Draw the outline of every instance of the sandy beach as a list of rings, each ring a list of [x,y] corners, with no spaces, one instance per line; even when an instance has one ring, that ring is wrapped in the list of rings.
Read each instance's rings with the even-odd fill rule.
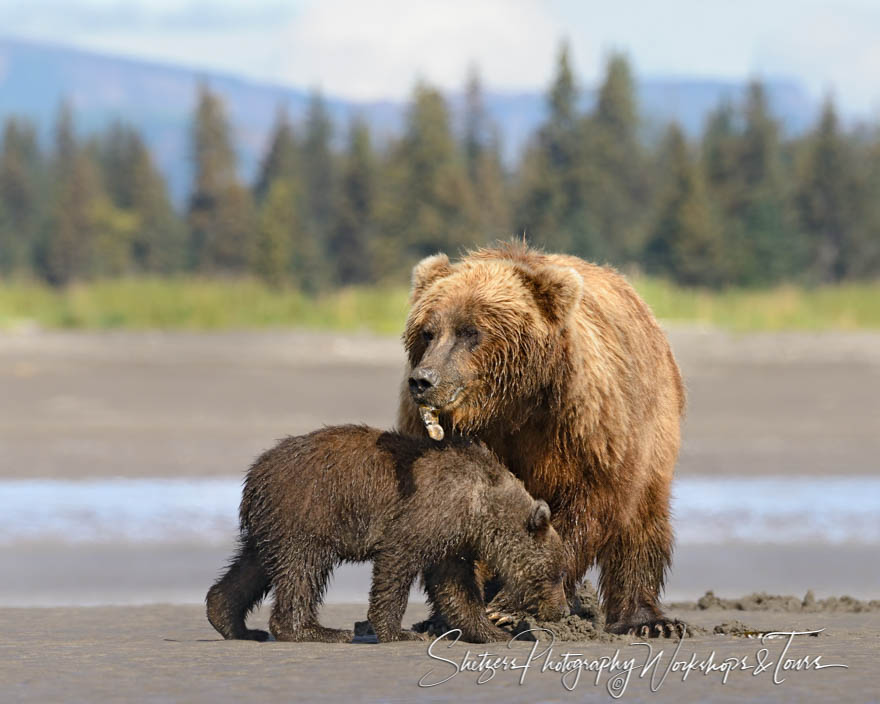
[[[570,702],[593,698],[609,701],[608,687],[613,675],[583,671],[578,681],[542,666],[559,661],[566,652],[591,662],[617,655],[621,662],[633,658],[635,665],[622,697],[624,701],[726,701],[875,702],[879,685],[875,667],[880,657],[880,613],[835,615],[729,611],[681,612],[692,623],[706,627],[736,619],[765,630],[827,630],[818,637],[798,636],[783,655],[787,639],[772,639],[763,644],[755,639],[705,635],[684,640],[677,654],[675,641],[652,641],[652,657],[663,651],[656,670],[640,677],[649,649],[628,643],[557,643],[548,658],[536,657],[528,670],[499,670],[487,683],[476,684],[481,672],[459,671],[465,653],[518,657],[520,666],[528,660],[534,643],[496,644],[478,646],[438,644],[428,656],[428,643],[326,645],[224,641],[207,625],[201,606],[147,606],[1,610],[0,673],[3,701],[78,702],[112,701],[187,702],[259,700],[318,702],[438,702],[451,701]],[[722,683],[724,673],[692,671],[683,682],[681,672],[670,672],[655,693],[650,690],[652,674],[656,688],[671,661],[706,660],[713,652],[715,664],[733,657],[753,667],[763,646],[769,650],[762,662],[774,664],[759,674],[741,668],[729,673],[726,685]],[[325,624],[342,628],[364,617],[365,606],[327,606],[322,617]],[[775,672],[778,659],[816,663],[827,665],[848,667]],[[407,624],[424,614],[423,607],[412,605],[406,616]],[[549,643],[539,642],[539,654]],[[444,681],[428,688],[418,685]],[[254,622],[266,622],[263,613]]]
[[[361,335],[294,332],[228,333],[67,333],[32,331],[0,336],[0,486],[51,497],[54,508],[35,506],[32,524],[3,523],[0,558],[9,567],[0,573],[0,700],[55,702],[134,701],[219,701],[263,697],[289,701],[569,701],[607,694],[609,675],[584,672],[573,692],[567,691],[559,673],[533,665],[520,685],[521,671],[502,671],[480,686],[477,672],[462,672],[432,688],[417,686],[426,673],[452,675],[452,664],[428,656],[427,643],[338,645],[222,642],[208,624],[200,600],[230,552],[235,506],[200,540],[198,528],[175,540],[173,524],[144,539],[117,531],[126,521],[149,522],[156,505],[127,505],[122,513],[90,514],[78,503],[61,522],[56,514],[68,480],[103,491],[133,491],[113,482],[144,479],[237,481],[250,460],[279,437],[331,423],[358,422],[392,426],[402,359],[398,340]],[[822,597],[850,594],[860,599],[880,599],[875,516],[869,510],[845,525],[827,505],[833,497],[846,508],[850,496],[820,496],[813,504],[795,504],[784,488],[832,480],[858,498],[860,481],[873,492],[880,473],[880,335],[871,333],[733,335],[716,331],[672,327],[670,337],[688,384],[689,406],[678,473],[682,490],[719,477],[733,482],[724,491],[750,492],[755,480],[771,479],[780,492],[759,504],[747,493],[736,494],[732,509],[716,494],[711,512],[677,516],[680,539],[665,596],[667,602],[693,601],[709,589],[729,598],[757,591]],[[827,630],[818,637],[797,636],[786,658],[809,657],[813,665],[774,685],[773,672],[732,671],[724,685],[721,673],[670,674],[655,694],[640,675],[645,647],[622,643],[568,643],[553,648],[554,657],[573,651],[590,660],[635,657],[638,665],[624,691],[625,700],[875,701],[879,690],[880,612],[701,611],[685,608],[672,613],[707,629],[735,619],[757,630]],[[365,617],[369,565],[338,569],[323,612],[326,625],[347,627]],[[684,641],[678,659],[754,659],[762,644],[753,639],[704,634]],[[530,644],[494,644],[469,650],[528,658]],[[798,534],[772,523],[776,502],[790,523],[813,527]],[[736,534],[738,516],[774,530]],[[676,643],[652,642],[664,669]],[[405,625],[425,616],[416,590]],[[69,534],[69,520],[90,525],[95,535]],[[459,663],[468,645],[435,651]],[[826,664],[846,664],[847,668],[814,669],[816,655]],[[764,644],[775,658],[783,642]],[[266,623],[265,608],[254,621]]]
[[[0,477],[192,476],[239,475],[255,456],[283,435],[308,431],[323,424],[358,422],[389,428],[394,422],[403,361],[400,340],[363,335],[281,331],[216,333],[107,332],[37,332],[0,335],[0,387],[5,402],[0,407]],[[688,387],[688,407],[677,475],[880,474],[880,333],[775,333],[744,335],[690,328],[672,328],[668,333]]]

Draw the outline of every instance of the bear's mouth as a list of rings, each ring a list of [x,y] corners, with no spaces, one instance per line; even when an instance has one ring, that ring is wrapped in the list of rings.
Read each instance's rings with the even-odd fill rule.
[[[464,384],[455,389],[445,403],[439,404],[432,404],[422,403],[418,405],[420,415],[423,423],[431,438],[438,441],[443,439],[444,435],[443,429],[440,423],[438,414],[441,412],[448,413],[454,409],[462,397],[461,394],[464,389]]]
[[[444,402],[432,406],[432,409],[437,412],[448,413],[450,412],[460,405],[463,397],[462,393],[465,389],[465,385],[461,385],[456,388],[453,391]]]

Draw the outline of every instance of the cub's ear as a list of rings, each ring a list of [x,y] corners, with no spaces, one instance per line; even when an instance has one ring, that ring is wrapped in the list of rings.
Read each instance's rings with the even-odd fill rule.
[[[583,278],[573,267],[567,267],[545,266],[540,268],[532,268],[518,265],[517,272],[524,285],[531,293],[538,307],[546,319],[553,323],[563,322],[573,310],[582,297],[584,285]]]
[[[534,500],[528,522],[528,528],[530,532],[536,534],[545,530],[549,527],[551,519],[551,512],[547,503],[543,500]]]
[[[414,268],[412,272],[410,300],[411,304],[418,299],[427,288],[435,281],[452,273],[452,267],[446,254],[441,253],[423,258]]]

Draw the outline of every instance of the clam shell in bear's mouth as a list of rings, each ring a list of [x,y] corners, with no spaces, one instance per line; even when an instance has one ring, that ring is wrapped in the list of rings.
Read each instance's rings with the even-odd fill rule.
[[[431,439],[437,441],[441,441],[444,437],[444,431],[442,427],[439,423],[437,412],[434,408],[427,406],[420,406],[419,409],[422,420]]]

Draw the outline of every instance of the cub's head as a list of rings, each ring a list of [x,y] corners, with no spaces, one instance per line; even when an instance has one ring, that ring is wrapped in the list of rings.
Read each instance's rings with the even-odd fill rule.
[[[525,538],[514,543],[517,548],[515,552],[499,563],[500,573],[504,581],[504,588],[510,601],[509,606],[515,610],[525,610],[536,614],[541,620],[554,621],[567,616],[570,610],[564,589],[566,556],[565,545],[551,523],[551,514],[548,504],[542,500],[533,500],[525,528]]]
[[[443,253],[423,259],[413,270],[410,309],[404,339],[409,362],[408,389],[414,403],[436,409],[456,427],[466,432],[478,430],[495,417],[511,417],[525,410],[525,402],[539,390],[546,387],[554,371],[551,361],[559,358],[562,335],[582,294],[583,280],[575,269],[503,258],[469,257],[453,265]]]

